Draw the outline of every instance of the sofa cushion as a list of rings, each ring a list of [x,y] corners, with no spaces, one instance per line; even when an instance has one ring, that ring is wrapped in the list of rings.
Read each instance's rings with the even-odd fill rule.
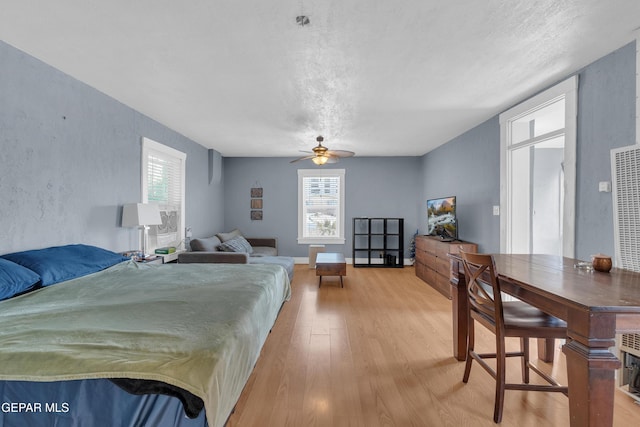
[[[235,229],[231,231],[226,233],[217,233],[216,235],[220,240],[223,243],[236,237],[243,237],[242,233],[237,229]]]
[[[252,246],[253,250],[254,251],[250,255],[254,257],[269,256],[277,256],[277,249],[273,247],[267,246]]]
[[[190,241],[191,251],[199,251],[212,252],[218,250],[218,246],[222,243],[220,239],[215,236],[199,239],[193,239]]]
[[[216,251],[190,251],[188,252],[182,252],[178,254],[178,263],[229,263],[248,264],[249,254],[245,253]]]
[[[219,249],[226,252],[241,252],[250,254],[253,252],[253,248],[245,238],[241,236],[237,236],[224,242],[218,246]]]

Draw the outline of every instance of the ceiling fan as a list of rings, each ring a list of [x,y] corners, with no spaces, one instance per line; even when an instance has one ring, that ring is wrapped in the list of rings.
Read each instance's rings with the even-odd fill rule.
[[[313,154],[308,155],[291,161],[290,163],[298,162],[298,161],[310,159],[317,165],[323,165],[326,163],[336,163],[340,157],[349,157],[354,156],[355,153],[351,151],[341,150],[330,150],[326,147],[321,144],[325,140],[321,135],[316,138],[318,145],[312,149]]]

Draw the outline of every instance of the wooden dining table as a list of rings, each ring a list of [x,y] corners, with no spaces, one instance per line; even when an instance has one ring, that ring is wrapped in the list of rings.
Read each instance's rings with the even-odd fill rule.
[[[616,345],[616,333],[640,333],[640,273],[616,268],[607,273],[575,267],[580,260],[551,255],[505,254],[494,254],[494,258],[502,291],[566,321],[568,326],[567,339],[562,349],[566,359],[569,394],[570,424],[574,427],[612,426],[614,409],[615,373],[621,366],[621,361],[609,350]],[[466,281],[460,255],[450,253],[453,324],[454,357],[459,360],[466,359],[468,325]]]

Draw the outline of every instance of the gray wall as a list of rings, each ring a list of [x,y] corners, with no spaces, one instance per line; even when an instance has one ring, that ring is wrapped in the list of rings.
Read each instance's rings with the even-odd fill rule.
[[[126,250],[137,246],[137,231],[119,227],[122,204],[140,200],[141,137],[145,136],[187,153],[186,222],[198,233],[211,232],[223,226],[222,180],[209,179],[209,156],[205,148],[80,82],[0,41],[0,219],[0,253],[73,243],[88,243],[114,250]]]
[[[308,245],[297,245],[297,170],[317,168],[311,162],[289,163],[291,159],[277,158],[224,158],[225,204],[225,231],[238,227],[247,236],[256,237],[275,236],[279,240],[279,253],[299,257],[307,257]],[[408,250],[408,241],[419,226],[420,167],[420,157],[355,157],[340,160],[338,164],[326,165],[322,168],[345,168],[346,200],[345,214],[347,220],[345,228],[346,245],[327,245],[327,251],[341,251],[349,258],[352,254],[352,217],[357,216],[380,217],[403,217],[405,221],[405,238],[404,247]],[[250,187],[263,187],[263,221],[250,221]],[[405,258],[410,257],[406,251]]]
[[[576,215],[576,257],[580,259],[590,259],[591,254],[602,253],[614,256],[613,219],[612,193],[599,193],[598,188],[598,181],[611,181],[610,149],[633,145],[636,139],[635,131],[636,71],[636,43],[631,43],[588,66],[580,72],[578,98],[577,180]]]
[[[500,205],[499,160],[499,124],[498,117],[494,117],[433,151],[422,157],[422,181],[424,189],[422,202],[421,233],[426,232],[426,199],[456,195],[458,228],[458,239],[477,243],[481,252],[499,252],[499,216],[493,216],[492,205]]]
[[[265,158],[220,158],[196,143],[20,51],[0,41],[0,217],[4,219],[0,232],[0,253],[77,242],[93,244],[120,251],[135,246],[136,232],[118,227],[121,204],[140,200],[140,139],[143,135],[187,153],[186,225],[192,226],[195,237],[238,227],[247,235],[279,237],[281,253],[297,256],[307,256],[306,245],[297,245],[297,168],[312,168],[312,164],[288,164],[289,159]],[[499,204],[499,124],[496,116],[422,157],[350,158],[330,167],[346,168],[347,202],[346,245],[329,249],[351,253],[351,218],[355,215],[405,217],[405,248],[415,229],[425,232],[427,198],[457,195],[460,238],[479,243],[481,251],[499,251],[499,217],[492,215],[492,206]],[[635,42],[580,70],[578,133],[578,172],[576,238],[576,256],[585,260],[595,252],[613,253],[612,194],[598,192],[597,182],[610,180],[609,149],[635,143]],[[249,189],[256,185],[264,187],[264,221],[249,220]]]
[[[598,193],[598,181],[611,181],[610,158],[610,149],[634,144],[635,139],[636,50],[634,41],[579,71],[577,155],[576,238],[576,258],[588,260],[593,253],[614,254],[612,203],[611,193]],[[499,252],[499,217],[492,215],[492,205],[499,205],[499,122],[496,116],[426,155],[422,158],[424,191],[422,204],[427,198],[451,195],[458,195],[458,214],[460,226],[460,238],[478,243],[482,252]]]

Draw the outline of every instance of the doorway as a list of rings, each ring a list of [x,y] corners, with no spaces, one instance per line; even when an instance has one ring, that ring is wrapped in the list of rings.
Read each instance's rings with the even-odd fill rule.
[[[500,116],[501,132],[501,253],[537,253],[574,256],[575,199],[575,154],[577,77],[573,77],[507,111]]]

